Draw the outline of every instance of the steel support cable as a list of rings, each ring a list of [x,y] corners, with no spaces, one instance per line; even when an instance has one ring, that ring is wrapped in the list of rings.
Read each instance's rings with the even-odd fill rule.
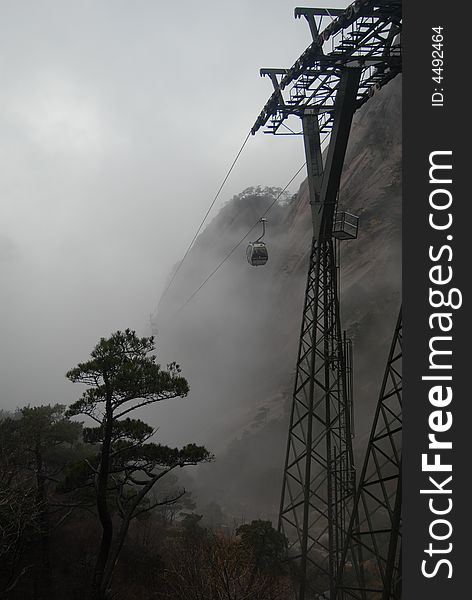
[[[288,188],[306,165],[305,161],[277,196],[259,218],[246,233],[207,277],[202,283],[182,305],[177,310],[174,314],[177,314],[187,306],[194,297],[223,265],[256,227],[259,223],[261,218],[265,217],[282,195]],[[329,131],[320,142],[322,146],[326,140],[330,135]]]
[[[160,298],[156,312],[171,286],[189,253],[193,245],[208,217],[222,190],[235,166],[251,135],[250,130],[236,155],[218,190],[197,229],[182,259],[179,263],[170,280]]]
[[[301,172],[306,165],[304,162],[286,185],[280,192],[258,219],[245,234],[207,277],[201,284],[179,308],[176,312],[176,314],[183,310],[204,286],[216,273],[244,241],[248,236],[258,225],[260,221],[272,208],[282,195]]]

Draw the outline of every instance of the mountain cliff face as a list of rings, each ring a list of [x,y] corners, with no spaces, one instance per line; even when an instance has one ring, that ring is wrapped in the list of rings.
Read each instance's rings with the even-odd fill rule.
[[[180,363],[191,387],[189,398],[159,413],[160,430],[177,441],[195,441],[204,443],[216,453],[216,462],[201,468],[187,487],[193,490],[200,508],[210,502],[217,502],[231,518],[277,517],[278,505],[288,424],[288,414],[294,377],[311,235],[311,221],[307,185],[305,181],[296,196],[278,201],[268,215],[266,241],[270,255],[266,267],[252,267],[246,262],[245,249],[248,240],[260,236],[258,227],[231,255],[221,268],[181,311],[177,311],[256,221],[275,196],[275,190],[250,189],[228,202],[199,237],[160,307],[157,324],[161,362],[174,358]],[[354,344],[354,395],[356,422],[355,449],[360,463],[371,422],[401,296],[401,79],[397,78],[379,92],[356,113],[345,163],[339,201],[341,207],[360,216],[358,240],[341,242],[341,309],[343,325]]]

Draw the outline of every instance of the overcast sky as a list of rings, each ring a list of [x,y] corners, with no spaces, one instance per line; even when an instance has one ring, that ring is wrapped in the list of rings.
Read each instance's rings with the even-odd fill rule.
[[[147,335],[149,314],[154,310],[171,268],[183,253],[245,136],[272,91],[270,81],[259,77],[259,67],[289,67],[311,41],[307,23],[293,19],[294,0],[180,0],[176,2],[156,0],[0,0],[0,188],[1,192],[0,257],[2,308],[0,315],[1,347],[0,353],[1,401],[2,408],[53,402],[70,403],[81,391],[63,377],[67,370],[86,358],[99,337],[129,327]],[[251,185],[284,186],[304,160],[301,138],[267,136],[260,133],[250,141],[221,196],[221,202]],[[324,1],[323,6],[347,6],[347,1]],[[295,193],[300,179],[290,189]]]

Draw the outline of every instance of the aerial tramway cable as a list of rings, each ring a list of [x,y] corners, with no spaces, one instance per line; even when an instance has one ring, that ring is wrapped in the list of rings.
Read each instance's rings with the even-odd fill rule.
[[[223,188],[246,145],[252,132],[249,132],[234,159],[220,186],[208,208],[193,237],[182,259],[178,265],[165,289],[160,298],[156,312],[171,286],[183,264],[201,230],[207,219]]]
[[[245,240],[252,231],[259,225],[261,218],[265,217],[287,189],[305,167],[307,163],[303,163],[297,171],[268,207],[252,226],[215,268],[181,306],[177,309],[176,314],[183,310],[204,286],[209,281]]]
[[[210,274],[205,279],[200,285],[187,299],[177,310],[175,314],[180,313],[215,274],[245,240],[252,231],[257,227],[261,220],[261,219],[265,217],[296,178],[305,167],[307,163],[303,163],[285,186],[262,214],[246,233],[220,262]],[[330,134],[328,132],[321,141],[322,146]]]

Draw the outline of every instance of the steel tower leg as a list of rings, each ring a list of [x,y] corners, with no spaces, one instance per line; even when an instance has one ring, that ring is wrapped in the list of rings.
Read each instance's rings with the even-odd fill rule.
[[[350,598],[365,600],[374,597],[383,600],[398,600],[401,596],[401,449],[402,423],[402,319],[400,310],[389,354],[363,466],[356,494],[355,504],[349,527],[338,576],[337,598]]]
[[[353,499],[353,462],[345,348],[340,320],[335,253],[332,229],[336,200],[355,104],[361,70],[347,68],[342,74],[335,102],[333,128],[324,171],[319,137],[318,116],[315,110],[306,111],[302,118],[303,126],[314,234],[310,258],[286,454],[279,519],[279,530],[283,531],[289,540],[291,556],[298,566],[299,586],[299,600],[309,600],[315,594],[329,590],[334,600],[336,579],[350,516],[349,507]]]
[[[350,430],[350,409],[346,393],[346,369],[343,339],[340,326],[333,241],[314,243],[311,258],[293,403],[290,423],[279,525],[291,542],[293,558],[300,560],[300,599],[305,599],[310,588],[319,593],[331,588],[334,593],[334,583],[349,516],[347,512],[348,503],[353,494],[352,477],[352,452]],[[307,579],[314,580],[312,586],[307,586]]]

